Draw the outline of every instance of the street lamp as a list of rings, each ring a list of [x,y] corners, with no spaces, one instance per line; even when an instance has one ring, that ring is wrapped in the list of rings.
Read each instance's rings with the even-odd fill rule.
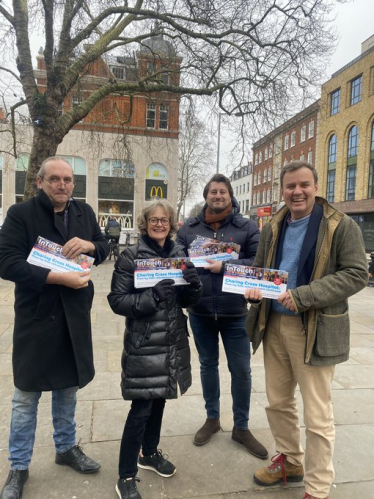
[[[217,154],[216,169],[216,173],[219,173],[219,169],[220,151],[220,144],[221,126],[221,116],[223,116],[227,113],[218,113],[218,130],[217,149]]]

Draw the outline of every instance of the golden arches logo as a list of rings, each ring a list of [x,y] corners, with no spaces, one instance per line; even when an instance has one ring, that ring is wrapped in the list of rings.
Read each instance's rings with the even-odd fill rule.
[[[161,186],[152,186],[150,193],[150,198],[158,197],[159,198],[163,198],[163,191]]]

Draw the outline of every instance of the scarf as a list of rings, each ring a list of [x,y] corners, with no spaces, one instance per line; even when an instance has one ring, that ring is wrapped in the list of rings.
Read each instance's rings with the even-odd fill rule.
[[[232,212],[232,204],[231,201],[227,208],[223,211],[219,213],[213,213],[209,207],[206,208],[204,216],[205,220],[205,222],[209,225],[210,225],[214,232],[217,232],[222,222],[224,222],[228,215],[229,216]]]

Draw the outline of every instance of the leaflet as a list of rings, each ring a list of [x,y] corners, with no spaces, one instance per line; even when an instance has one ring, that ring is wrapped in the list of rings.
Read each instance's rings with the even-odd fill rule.
[[[226,263],[223,281],[222,291],[239,294],[244,294],[247,289],[256,288],[260,289],[264,298],[277,299],[279,295],[287,290],[288,272],[280,270],[264,268],[245,266]]]
[[[55,272],[64,273],[62,272],[91,270],[93,264],[95,259],[85,254],[81,254],[73,259],[66,258],[62,253],[62,246],[47,239],[40,236],[38,236],[37,240],[30,253],[27,259],[28,262],[39,267],[47,268]]]
[[[153,287],[159,282],[164,279],[172,279],[175,281],[175,285],[186,285],[188,284],[183,278],[182,270],[186,268],[186,263],[191,259],[184,257],[186,258],[170,258],[148,259],[139,259],[135,260],[134,283],[135,288]]]
[[[225,261],[239,258],[240,247],[241,246],[233,242],[226,242],[211,238],[201,236],[197,236],[191,244],[188,252],[190,259],[196,267],[204,267],[208,264],[206,260],[208,258],[215,261]]]

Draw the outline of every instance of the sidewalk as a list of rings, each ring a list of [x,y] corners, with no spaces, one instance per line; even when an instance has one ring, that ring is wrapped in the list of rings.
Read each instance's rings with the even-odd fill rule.
[[[82,439],[85,452],[103,465],[97,475],[81,475],[68,468],[55,465],[49,393],[43,394],[40,404],[38,426],[33,459],[30,468],[30,477],[24,488],[24,499],[113,499],[117,497],[114,488],[117,478],[117,465],[120,439],[130,403],[122,400],[120,388],[120,369],[124,324],[124,318],[114,315],[109,308],[106,297],[109,290],[113,263],[108,261],[93,271],[95,296],[92,314],[96,375],[95,380],[80,392],[76,418],[78,438]],[[192,353],[193,385],[183,397],[167,402],[160,446],[177,468],[177,475],[166,480],[149,471],[140,470],[138,487],[143,499],[175,499],[188,498],[231,499],[257,498],[266,499],[302,499],[304,492],[303,485],[265,489],[255,485],[252,480],[253,471],[265,463],[247,453],[244,448],[231,439],[232,422],[230,388],[230,377],[227,370],[223,350],[221,355],[222,431],[214,435],[210,443],[201,447],[194,446],[192,442],[195,433],[205,420],[204,402],[202,398],[197,354],[191,340]],[[335,454],[336,480],[329,499],[357,499],[374,497],[374,288],[366,288],[350,299],[351,335],[351,356],[348,362],[337,366],[333,390],[337,436]],[[9,471],[8,452],[9,423],[13,388],[11,361],[13,320],[13,284],[0,279],[0,489]],[[258,352],[252,359],[253,387],[250,428],[262,443],[268,447],[270,455],[276,453],[265,414],[266,401],[262,352]]]

